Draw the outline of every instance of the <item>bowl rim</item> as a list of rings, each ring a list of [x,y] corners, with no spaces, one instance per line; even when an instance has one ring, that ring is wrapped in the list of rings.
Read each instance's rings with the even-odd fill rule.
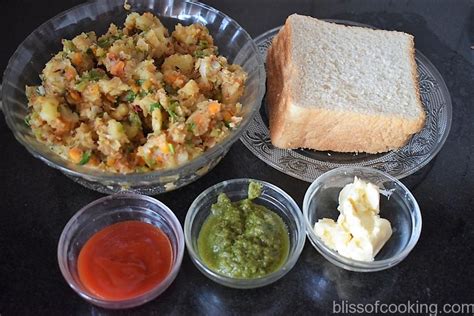
[[[57,248],[57,258],[59,267],[62,275],[68,285],[81,297],[87,301],[98,306],[111,309],[116,309],[129,308],[141,305],[154,299],[164,292],[171,284],[177,276],[181,266],[184,254],[185,243],[184,242],[184,233],[181,225],[176,216],[170,208],[162,202],[152,197],[134,193],[119,193],[102,197],[91,202],[84,206],[72,216],[64,227],[61,233]],[[66,238],[66,234],[71,231],[76,223],[77,219],[89,210],[104,202],[122,199],[145,200],[157,206],[168,218],[176,236],[177,241],[176,256],[173,261],[172,267],[168,274],[162,281],[146,292],[134,297],[122,300],[109,300],[97,297],[86,292],[80,289],[75,281],[66,265],[67,257],[67,252],[66,243],[71,241]],[[148,209],[155,214],[163,215],[155,211]]]
[[[107,172],[90,168],[83,166],[76,166],[75,170],[68,166],[69,162],[52,152],[51,155],[43,155],[25,141],[23,141],[21,134],[15,127],[12,116],[5,104],[9,102],[5,92],[9,90],[8,79],[11,75],[13,62],[19,54],[25,43],[44,27],[50,23],[64,17],[72,12],[77,11],[86,7],[91,7],[104,3],[100,0],[93,0],[75,6],[56,15],[44,22],[30,33],[19,45],[10,58],[3,74],[3,84],[0,95],[1,95],[2,109],[7,124],[17,141],[31,154],[36,158],[41,160],[49,166],[59,170],[68,175],[75,177],[85,178],[90,181],[107,181],[132,184],[141,182],[146,178],[162,178],[175,177],[185,170],[191,170],[206,166],[208,162],[228,150],[233,143],[238,140],[250,123],[257,112],[259,111],[266,88],[265,83],[266,74],[263,60],[253,39],[245,29],[233,19],[224,13],[208,5],[197,1],[189,0],[173,0],[192,6],[196,6],[213,13],[227,20],[228,24],[232,25],[241,32],[248,39],[247,44],[253,51],[258,64],[257,76],[259,77],[258,84],[257,102],[253,104],[248,116],[239,124],[238,128],[234,130],[222,141],[206,151],[201,155],[182,165],[173,168],[151,171],[143,173],[136,172],[127,174]],[[109,0],[108,2],[121,6],[124,0]]]
[[[413,249],[420,238],[422,227],[422,215],[418,204],[414,196],[403,183],[394,177],[384,172],[374,168],[358,166],[347,166],[333,169],[322,174],[310,185],[305,194],[303,204],[303,211],[308,238],[315,249],[329,261],[339,267],[349,270],[359,272],[374,272],[390,268],[401,262]],[[315,233],[313,229],[314,224],[309,223],[309,206],[316,190],[326,179],[340,172],[350,172],[357,171],[374,173],[390,181],[394,182],[401,187],[408,198],[414,205],[414,209],[410,218],[412,222],[412,228],[409,240],[404,249],[391,258],[369,262],[355,260],[342,256],[338,252],[327,247],[324,243]]]
[[[185,219],[184,230],[185,241],[188,252],[193,262],[202,273],[207,277],[216,282],[229,287],[241,289],[250,289],[265,286],[277,281],[284,276],[293,268],[300,256],[305,244],[306,238],[305,225],[303,215],[298,205],[289,194],[277,186],[268,182],[251,178],[238,178],[220,182],[204,190],[193,202],[189,208]],[[277,270],[262,277],[250,279],[242,279],[229,277],[213,271],[201,260],[197,250],[193,246],[191,238],[191,232],[195,217],[203,209],[197,208],[197,204],[205,197],[211,194],[217,196],[213,193],[217,192],[217,189],[227,186],[229,184],[238,184],[245,185],[246,190],[249,182],[254,181],[263,185],[263,189],[269,189],[282,195],[291,205],[290,212],[293,216],[297,227],[295,231],[296,237],[296,243],[292,255],[289,255],[285,263]]]

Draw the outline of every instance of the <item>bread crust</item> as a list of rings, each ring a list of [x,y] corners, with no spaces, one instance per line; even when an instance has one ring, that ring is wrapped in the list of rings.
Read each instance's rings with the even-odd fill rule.
[[[414,37],[410,34],[411,39],[410,54],[411,58],[410,59],[412,65],[411,70],[412,79],[414,83],[415,90],[417,98],[417,102],[420,112],[417,125],[415,127],[415,132],[412,134],[418,133],[424,127],[426,119],[426,113],[423,105],[421,101],[421,96],[419,86],[419,77],[415,57],[416,51],[415,53]]]
[[[413,134],[417,133],[423,128],[426,116],[420,97],[413,39],[411,36],[411,47],[410,51],[412,68],[411,76],[415,85],[420,115],[414,119],[398,116],[390,116],[356,113],[348,110],[340,111],[325,109],[321,107],[301,107],[294,101],[298,99],[291,87],[292,75],[296,75],[294,62],[291,58],[291,36],[293,31],[289,21],[290,17],[272,42],[267,54],[267,104],[269,112],[270,133],[272,144],[277,147],[285,149],[307,148],[326,151],[379,153],[399,148],[405,145]]]
[[[281,148],[283,144],[278,141],[285,138],[282,134],[284,132],[285,114],[287,107],[291,101],[288,94],[290,90],[287,79],[291,70],[291,64],[284,65],[284,63],[291,63],[290,52],[290,46],[291,28],[288,19],[286,23],[282,28],[278,34],[273,39],[272,44],[268,50],[266,63],[267,67],[267,102],[269,114],[270,134],[273,145]]]

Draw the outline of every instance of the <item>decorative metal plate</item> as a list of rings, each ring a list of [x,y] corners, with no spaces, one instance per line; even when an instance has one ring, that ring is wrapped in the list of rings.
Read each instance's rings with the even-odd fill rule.
[[[397,150],[379,154],[370,154],[362,153],[356,154],[309,150],[288,150],[276,148],[271,144],[268,125],[268,119],[266,113],[265,98],[259,114],[258,113],[241,138],[241,140],[248,149],[259,158],[269,165],[284,173],[299,179],[310,182],[314,181],[318,176],[327,171],[338,167],[351,165],[372,167],[388,173],[395,177],[400,179],[412,174],[427,164],[439,151],[447,138],[451,124],[452,110],[451,98],[444,82],[439,72],[429,60],[417,50],[415,56],[418,68],[421,99],[427,113],[426,123],[423,129],[412,137],[410,141],[403,147]],[[259,36],[254,41],[265,60],[267,51],[273,38],[278,32],[281,27],[277,27]],[[374,28],[373,27],[353,22],[340,20],[326,20],[342,24]]]

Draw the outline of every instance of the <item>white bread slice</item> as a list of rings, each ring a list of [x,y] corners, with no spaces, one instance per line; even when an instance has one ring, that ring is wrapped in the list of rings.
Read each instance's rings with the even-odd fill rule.
[[[267,55],[267,102],[269,113],[271,141],[274,145],[281,148],[306,148],[344,152],[361,152],[374,153],[383,152],[402,147],[409,139],[411,135],[421,130],[425,120],[425,114],[419,95],[413,36],[401,32],[377,30],[361,27],[346,26],[327,22],[304,16],[293,14],[287,19],[285,24],[273,41]]]

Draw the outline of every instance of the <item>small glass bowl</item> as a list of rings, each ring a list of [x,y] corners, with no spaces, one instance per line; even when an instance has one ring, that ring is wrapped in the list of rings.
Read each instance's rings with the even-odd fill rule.
[[[299,257],[303,248],[305,241],[305,228],[304,219],[301,210],[292,198],[282,190],[274,185],[263,181],[250,179],[234,179],[219,183],[209,188],[200,194],[194,201],[190,207],[185,220],[184,229],[187,248],[193,262],[202,273],[212,280],[223,285],[234,288],[245,289],[255,288],[265,286],[276,281],[282,277],[292,269]],[[253,200],[257,204],[262,205],[275,212],[282,218],[288,230],[290,242],[289,253],[286,261],[281,268],[263,277],[251,279],[241,279],[228,277],[215,272],[206,266],[199,254],[197,248],[197,240],[202,226],[204,222],[211,213],[211,204],[216,203],[219,193],[225,193],[233,201],[241,200],[247,198],[248,186],[251,181],[257,182],[263,185],[261,196]]]
[[[182,228],[174,213],[163,203],[151,197],[135,194],[117,194],[101,198],[85,206],[72,217],[66,225],[61,235],[58,246],[58,261],[61,272],[71,288],[87,301],[98,306],[111,309],[118,309],[129,308],[141,305],[155,298],[168,288],[177,275],[182,261],[184,250],[184,238]],[[88,239],[94,234],[109,225],[127,220],[137,220],[151,224],[162,230],[170,240],[173,254],[171,270],[165,279],[149,291],[136,297],[125,300],[106,300],[93,294],[85,288],[79,278],[77,268],[77,260],[81,249]]]
[[[398,180],[386,173],[375,169],[364,167],[341,167],[327,172],[316,179],[307,190],[304,198],[303,209],[307,230],[307,234],[314,248],[332,263],[347,270],[362,272],[373,272],[390,268],[402,261],[414,247],[420,236],[422,224],[422,219],[419,207],[415,199],[408,189]],[[338,252],[327,247],[321,239],[317,237],[313,229],[316,222],[323,218],[331,218],[336,220],[339,215],[337,210],[339,193],[345,185],[353,182],[355,176],[363,180],[371,182],[380,188],[380,216],[390,221],[392,228],[392,235],[372,262],[358,261],[341,256]]]

